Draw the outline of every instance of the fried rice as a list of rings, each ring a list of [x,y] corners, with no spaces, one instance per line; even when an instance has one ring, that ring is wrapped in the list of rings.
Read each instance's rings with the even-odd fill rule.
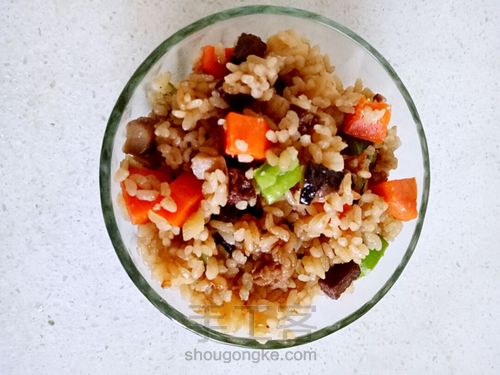
[[[194,311],[202,314],[215,313],[220,326],[230,332],[247,329],[251,317],[253,334],[260,334],[275,330],[291,311],[310,305],[323,288],[321,282],[336,265],[349,263],[358,267],[371,251],[380,251],[385,240],[392,241],[402,229],[402,222],[389,213],[387,200],[370,190],[370,184],[386,180],[391,170],[398,166],[394,153],[400,143],[395,126],[389,126],[382,142],[367,142],[360,154],[349,152],[352,139],[341,131],[346,116],[353,115],[360,100],[375,101],[380,99],[358,79],[353,86],[345,87],[336,75],[328,57],[295,31],[287,30],[268,37],[262,57],[251,53],[236,64],[226,54],[223,45],[212,46],[216,57],[224,70],[223,76],[217,77],[203,70],[204,57],[201,53],[193,65],[193,72],[179,82],[173,82],[169,72],[160,73],[150,84],[147,94],[152,112],[146,117],[154,130],[153,141],[148,150],[128,152],[115,175],[124,190],[118,198],[127,217],[132,216],[126,198],[156,204],[137,226],[138,247],[153,275],[164,288],[177,288],[189,301]],[[228,155],[224,150],[227,115],[231,112],[261,118],[267,124],[265,157],[261,160],[245,153],[249,146],[244,140],[237,140],[239,155]],[[160,213],[166,211],[175,213],[181,203],[174,198],[172,181],[182,173],[190,172],[200,181],[202,199],[183,222],[175,224]],[[256,178],[262,164],[287,172],[297,161],[301,166],[302,179],[274,201],[265,200]],[[307,168],[312,165],[322,173],[335,173],[338,182],[325,191],[313,193],[312,201],[304,203],[304,190]],[[136,172],[140,169],[162,171],[162,175]]]

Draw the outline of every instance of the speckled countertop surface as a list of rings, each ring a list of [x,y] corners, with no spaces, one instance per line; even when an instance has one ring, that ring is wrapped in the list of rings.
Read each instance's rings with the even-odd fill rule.
[[[394,288],[370,312],[350,326],[318,342],[299,348],[316,350],[317,360],[301,362],[243,361],[231,364],[211,361],[186,362],[184,353],[200,346],[198,337],[165,318],[140,294],[121,267],[111,245],[101,217],[98,183],[98,157],[106,121],[116,98],[130,75],[147,54],[176,29],[214,11],[250,3],[246,1],[124,1],[2,1],[0,8],[0,374],[176,374],[182,372],[212,374],[238,369],[238,373],[253,373],[406,374],[500,374],[500,249],[498,237],[500,222],[500,117],[498,107],[500,72],[500,3],[496,1],[431,1],[415,2],[387,1],[277,1],[273,3],[306,8],[340,21],[370,41],[394,66],[412,94],[421,115],[428,139],[432,166],[431,196],[426,223],[415,255]],[[203,343],[203,350],[236,350],[216,343]]]

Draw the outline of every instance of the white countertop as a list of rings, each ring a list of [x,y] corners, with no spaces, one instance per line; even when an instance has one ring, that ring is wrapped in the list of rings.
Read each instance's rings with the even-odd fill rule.
[[[127,79],[149,52],[174,31],[207,14],[237,5],[254,3],[246,1],[206,1],[200,6],[198,0],[153,1],[3,1],[0,9],[0,374],[177,374],[181,372],[215,374],[238,369],[236,373],[421,374],[500,374],[500,247],[496,236],[500,234],[500,117],[498,107],[500,72],[500,3],[496,1],[433,1],[415,2],[387,1],[277,1],[273,3],[302,7],[337,20],[367,39],[390,61],[412,94],[422,119],[429,144],[432,171],[430,200],[425,225],[415,254],[395,286],[371,311],[350,326],[321,340],[295,350],[316,350],[316,361],[241,361],[230,364],[219,361],[185,361],[185,351],[200,350],[234,351],[239,349],[212,342],[199,343],[198,337],[163,316],[133,285],[115,255],[101,216],[98,181],[98,164],[101,141],[108,115]]]

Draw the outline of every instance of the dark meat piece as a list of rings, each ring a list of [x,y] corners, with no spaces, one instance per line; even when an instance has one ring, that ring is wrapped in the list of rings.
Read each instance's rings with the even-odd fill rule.
[[[260,219],[263,215],[263,210],[260,202],[257,196],[252,182],[245,177],[245,171],[250,167],[258,167],[261,162],[255,161],[249,164],[243,164],[238,162],[236,158],[225,157],[228,173],[228,201],[225,207],[221,207],[220,214],[212,216],[212,219],[225,222],[233,222],[245,216],[249,215],[250,220],[252,218]],[[255,206],[248,206],[245,210],[236,209],[235,204],[241,201],[247,201],[252,198],[257,198],[257,202]]]
[[[359,265],[352,261],[347,263],[336,264],[329,269],[326,274],[324,279],[320,279],[319,282],[320,287],[324,293],[333,299],[338,299],[341,295],[361,273]]]
[[[308,112],[307,112],[302,115],[299,116],[299,129],[298,129],[301,134],[311,134],[313,131],[313,126],[318,123],[319,119],[315,114]]]
[[[313,200],[320,189],[327,189],[331,191],[337,190],[344,176],[343,172],[336,172],[318,164],[309,163],[306,168],[304,175],[304,184],[301,192],[300,199],[301,204],[309,205]]]
[[[241,201],[247,201],[252,198],[256,198],[256,193],[252,182],[245,177],[245,172],[237,168],[228,168],[228,205],[234,205]]]
[[[382,95],[378,93],[374,95],[373,100],[373,101],[378,102],[386,102],[386,98]]]
[[[231,111],[241,112],[244,108],[250,105],[255,99],[250,95],[246,94],[239,93],[241,94],[230,94],[223,90],[223,80],[221,80],[216,83],[215,89],[219,94],[224,101],[229,105]]]
[[[251,95],[245,94],[239,93],[241,94],[227,94],[224,90],[220,90],[221,96],[224,101],[230,106],[231,111],[240,112],[252,103],[254,99]]]
[[[249,55],[255,55],[261,57],[263,57],[266,51],[267,47],[266,43],[264,42],[258,37],[252,34],[242,33],[239,37],[230,59],[230,62],[238,65],[246,60]]]
[[[217,232],[216,231],[213,235],[213,238],[216,244],[221,246],[225,249],[224,250],[230,254],[231,254],[234,249],[235,249],[235,245],[232,245],[225,241],[221,235]]]
[[[254,285],[263,287],[267,287],[270,289],[286,289],[290,279],[295,270],[296,261],[287,258],[288,263],[290,261],[293,263],[286,267],[282,263],[279,253],[270,254],[262,253],[258,257],[246,262],[251,264],[251,269],[245,272],[250,272],[252,276]]]
[[[123,147],[123,152],[128,154],[137,155],[142,155],[151,151],[155,144],[154,126],[157,121],[155,119],[148,117],[141,117],[131,121],[127,124],[126,133],[126,141]]]
[[[244,169],[244,166],[239,162],[237,158],[228,156],[229,155],[224,155],[226,162],[227,167],[229,168]]]
[[[296,112],[299,118],[299,131],[302,135],[307,134],[312,134],[313,130],[313,126],[319,122],[319,117],[316,115],[296,105],[290,105],[290,109]]]
[[[259,200],[258,200],[255,206],[249,206],[244,210],[239,210],[233,205],[226,204],[226,206],[222,207],[219,214],[212,216],[213,221],[214,220],[226,222],[234,222],[244,217],[248,217],[249,220],[254,219],[260,219],[263,217],[264,213],[262,206]]]
[[[156,148],[151,151],[145,154],[139,155],[134,155],[133,158],[137,161],[144,167],[150,169],[158,169],[162,167],[164,160],[164,159],[161,153],[160,153]]]

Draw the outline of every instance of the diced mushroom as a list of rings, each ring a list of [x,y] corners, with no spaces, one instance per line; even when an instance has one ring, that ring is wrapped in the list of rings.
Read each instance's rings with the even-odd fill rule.
[[[152,150],[155,144],[154,126],[157,120],[149,117],[141,117],[131,121],[127,124],[126,133],[126,141],[123,147],[123,152],[136,156],[145,154]]]
[[[304,184],[301,192],[300,199],[301,204],[309,205],[316,196],[318,192],[321,192],[321,196],[325,196],[327,194],[336,190],[340,185],[344,176],[343,172],[336,172],[318,164],[309,163],[306,168],[304,175]]]
[[[256,206],[249,206],[244,210],[239,209],[234,205],[227,204],[221,208],[219,215],[213,215],[211,219],[225,222],[234,222],[241,219],[246,216],[247,216],[249,220],[256,219],[260,219],[263,217],[264,213],[260,200],[257,200]]]
[[[228,205],[235,205],[242,201],[247,201],[252,198],[256,198],[256,193],[254,188],[252,182],[245,177],[245,171],[235,168],[228,168]]]
[[[195,176],[199,179],[203,179],[206,172],[211,172],[219,169],[226,172],[226,162],[223,156],[213,156],[202,153],[199,153],[192,159],[191,164],[191,168]]]
[[[342,294],[351,284],[354,280],[358,278],[361,272],[359,265],[352,261],[348,262],[349,263],[336,264],[327,271],[324,279],[319,279],[319,285],[323,292],[331,298],[334,299],[338,299]]]

